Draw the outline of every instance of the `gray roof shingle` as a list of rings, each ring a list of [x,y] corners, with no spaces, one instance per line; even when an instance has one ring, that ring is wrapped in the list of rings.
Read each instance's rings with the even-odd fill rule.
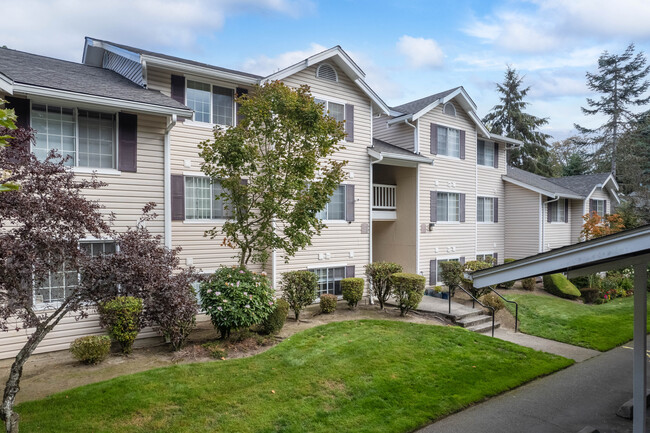
[[[548,181],[565,188],[567,188],[577,193],[582,196],[587,197],[596,185],[601,185],[605,183],[610,175],[610,173],[595,173],[592,174],[569,176],[558,178],[548,178]]]
[[[608,173],[601,173],[555,178],[549,178],[534,174],[518,168],[508,166],[506,177],[513,179],[539,189],[562,196],[578,196],[584,199],[590,194],[594,187],[605,182],[610,174]]]
[[[435,101],[448,95],[460,88],[460,86],[438,93],[413,101],[397,106],[390,108],[393,110],[405,114],[415,114]]]
[[[116,73],[110,70],[4,48],[0,48],[0,71],[15,82],[40,87],[142,103],[156,105],[169,108],[190,110],[188,107],[157,91],[145,89]]]

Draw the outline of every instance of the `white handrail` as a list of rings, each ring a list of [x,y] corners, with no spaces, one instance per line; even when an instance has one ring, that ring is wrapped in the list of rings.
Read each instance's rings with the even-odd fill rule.
[[[396,185],[373,184],[373,209],[382,210],[396,210]]]

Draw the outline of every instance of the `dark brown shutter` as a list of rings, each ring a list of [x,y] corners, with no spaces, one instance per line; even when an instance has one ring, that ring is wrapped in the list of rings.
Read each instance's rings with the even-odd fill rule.
[[[127,172],[137,172],[137,115],[131,114],[121,113],[119,114],[118,151],[119,157],[118,164],[118,169]]]
[[[567,199],[565,199],[564,208],[564,215],[565,223],[568,223],[569,217],[568,219],[569,211],[569,200]]]
[[[459,259],[460,264],[463,265],[464,265],[466,261],[465,256],[461,256]]]
[[[589,202],[589,217],[591,217],[593,212],[594,212],[595,208],[594,200],[590,199]]]
[[[172,220],[185,220],[185,190],[184,175],[171,175],[171,216]]]
[[[30,127],[30,99],[17,98],[8,96],[4,98],[7,102],[6,107],[14,110],[15,115],[17,116],[16,125],[17,127],[28,128]]]
[[[345,104],[345,131],[346,135],[345,140],[349,142],[354,142],[354,105],[350,104]]]
[[[494,148],[494,161],[493,166],[494,168],[498,168],[499,166],[499,154],[498,150],[499,144],[495,142],[494,145],[493,150]]]
[[[498,223],[498,198],[494,198],[493,201],[493,212],[494,216],[493,221],[496,223]]]
[[[551,213],[553,202],[551,203],[547,203],[547,221],[549,224],[552,220]]]
[[[430,125],[430,153],[433,155],[437,155],[438,151],[438,142],[437,125],[432,123]]]
[[[235,108],[236,110],[236,125],[239,125],[240,123],[243,119],[243,115],[239,115],[239,110],[241,106],[241,104],[237,103]],[[236,90],[236,96],[239,97],[243,95],[248,94],[248,89],[241,88],[237,87]]]
[[[345,278],[351,278],[355,277],[355,265],[345,266]]]
[[[185,104],[185,77],[177,75],[171,75],[171,98],[182,104]]]
[[[494,252],[493,255],[494,261],[494,265],[498,265],[498,252]]]
[[[485,151],[485,141],[481,140],[477,140],[477,164],[480,165],[484,165],[485,161],[484,157]]]
[[[460,149],[459,153],[460,159],[465,159],[465,138],[466,134],[464,130],[461,130],[460,133]]]
[[[430,222],[437,222],[437,191],[431,191],[430,194]]]
[[[347,184],[349,185],[345,185],[346,204],[345,213],[345,217],[346,221],[351,222],[349,221],[354,221],[355,201],[355,194],[354,185]]]
[[[604,204],[603,202],[604,215],[608,214],[607,213],[607,200],[603,200]]]
[[[437,261],[438,260],[434,259],[430,261],[430,284],[431,286],[435,286],[437,282]]]
[[[465,210],[466,198],[466,194],[462,193],[460,194],[459,207],[459,221],[461,222],[465,222]]]

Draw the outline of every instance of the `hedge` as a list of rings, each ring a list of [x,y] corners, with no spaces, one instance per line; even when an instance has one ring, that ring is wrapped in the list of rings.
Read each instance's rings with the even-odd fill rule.
[[[554,295],[565,298],[572,299],[580,297],[581,295],[580,291],[576,288],[574,284],[569,281],[563,274],[557,273],[558,274],[544,275],[543,278],[543,284],[546,291]]]
[[[362,278],[346,278],[341,281],[342,295],[344,300],[346,300],[350,308],[352,309],[356,308],[357,304],[362,299],[365,282]]]

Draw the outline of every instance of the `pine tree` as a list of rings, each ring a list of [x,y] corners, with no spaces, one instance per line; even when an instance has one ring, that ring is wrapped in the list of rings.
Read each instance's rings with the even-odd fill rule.
[[[514,68],[508,65],[503,83],[496,85],[500,98],[501,103],[497,105],[482,120],[493,133],[523,141],[524,145],[520,148],[511,150],[508,157],[510,165],[544,176],[550,176],[552,162],[548,150],[548,140],[551,136],[540,131],[540,127],[548,123],[548,118],[540,118],[524,112],[529,103],[524,101],[531,87],[521,88],[523,79]]]
[[[583,152],[578,152],[570,155],[566,163],[562,168],[562,176],[572,176],[585,174],[589,172],[589,165],[585,156]]]
[[[584,115],[604,115],[607,120],[602,126],[592,129],[575,124],[576,129],[584,136],[583,145],[590,146],[593,150],[592,156],[595,161],[606,159],[611,159],[611,172],[616,176],[617,168],[617,160],[620,156],[619,143],[621,135],[629,129],[630,124],[636,117],[629,107],[646,105],[650,100],[650,96],[642,98],[650,84],[646,79],[650,70],[650,66],[646,66],[647,60],[643,52],[635,53],[634,44],[630,44],[622,55],[610,54],[606,51],[598,58],[598,73],[594,74],[586,72],[587,86],[591,90],[602,95],[597,99],[587,98],[588,108],[581,107]]]

